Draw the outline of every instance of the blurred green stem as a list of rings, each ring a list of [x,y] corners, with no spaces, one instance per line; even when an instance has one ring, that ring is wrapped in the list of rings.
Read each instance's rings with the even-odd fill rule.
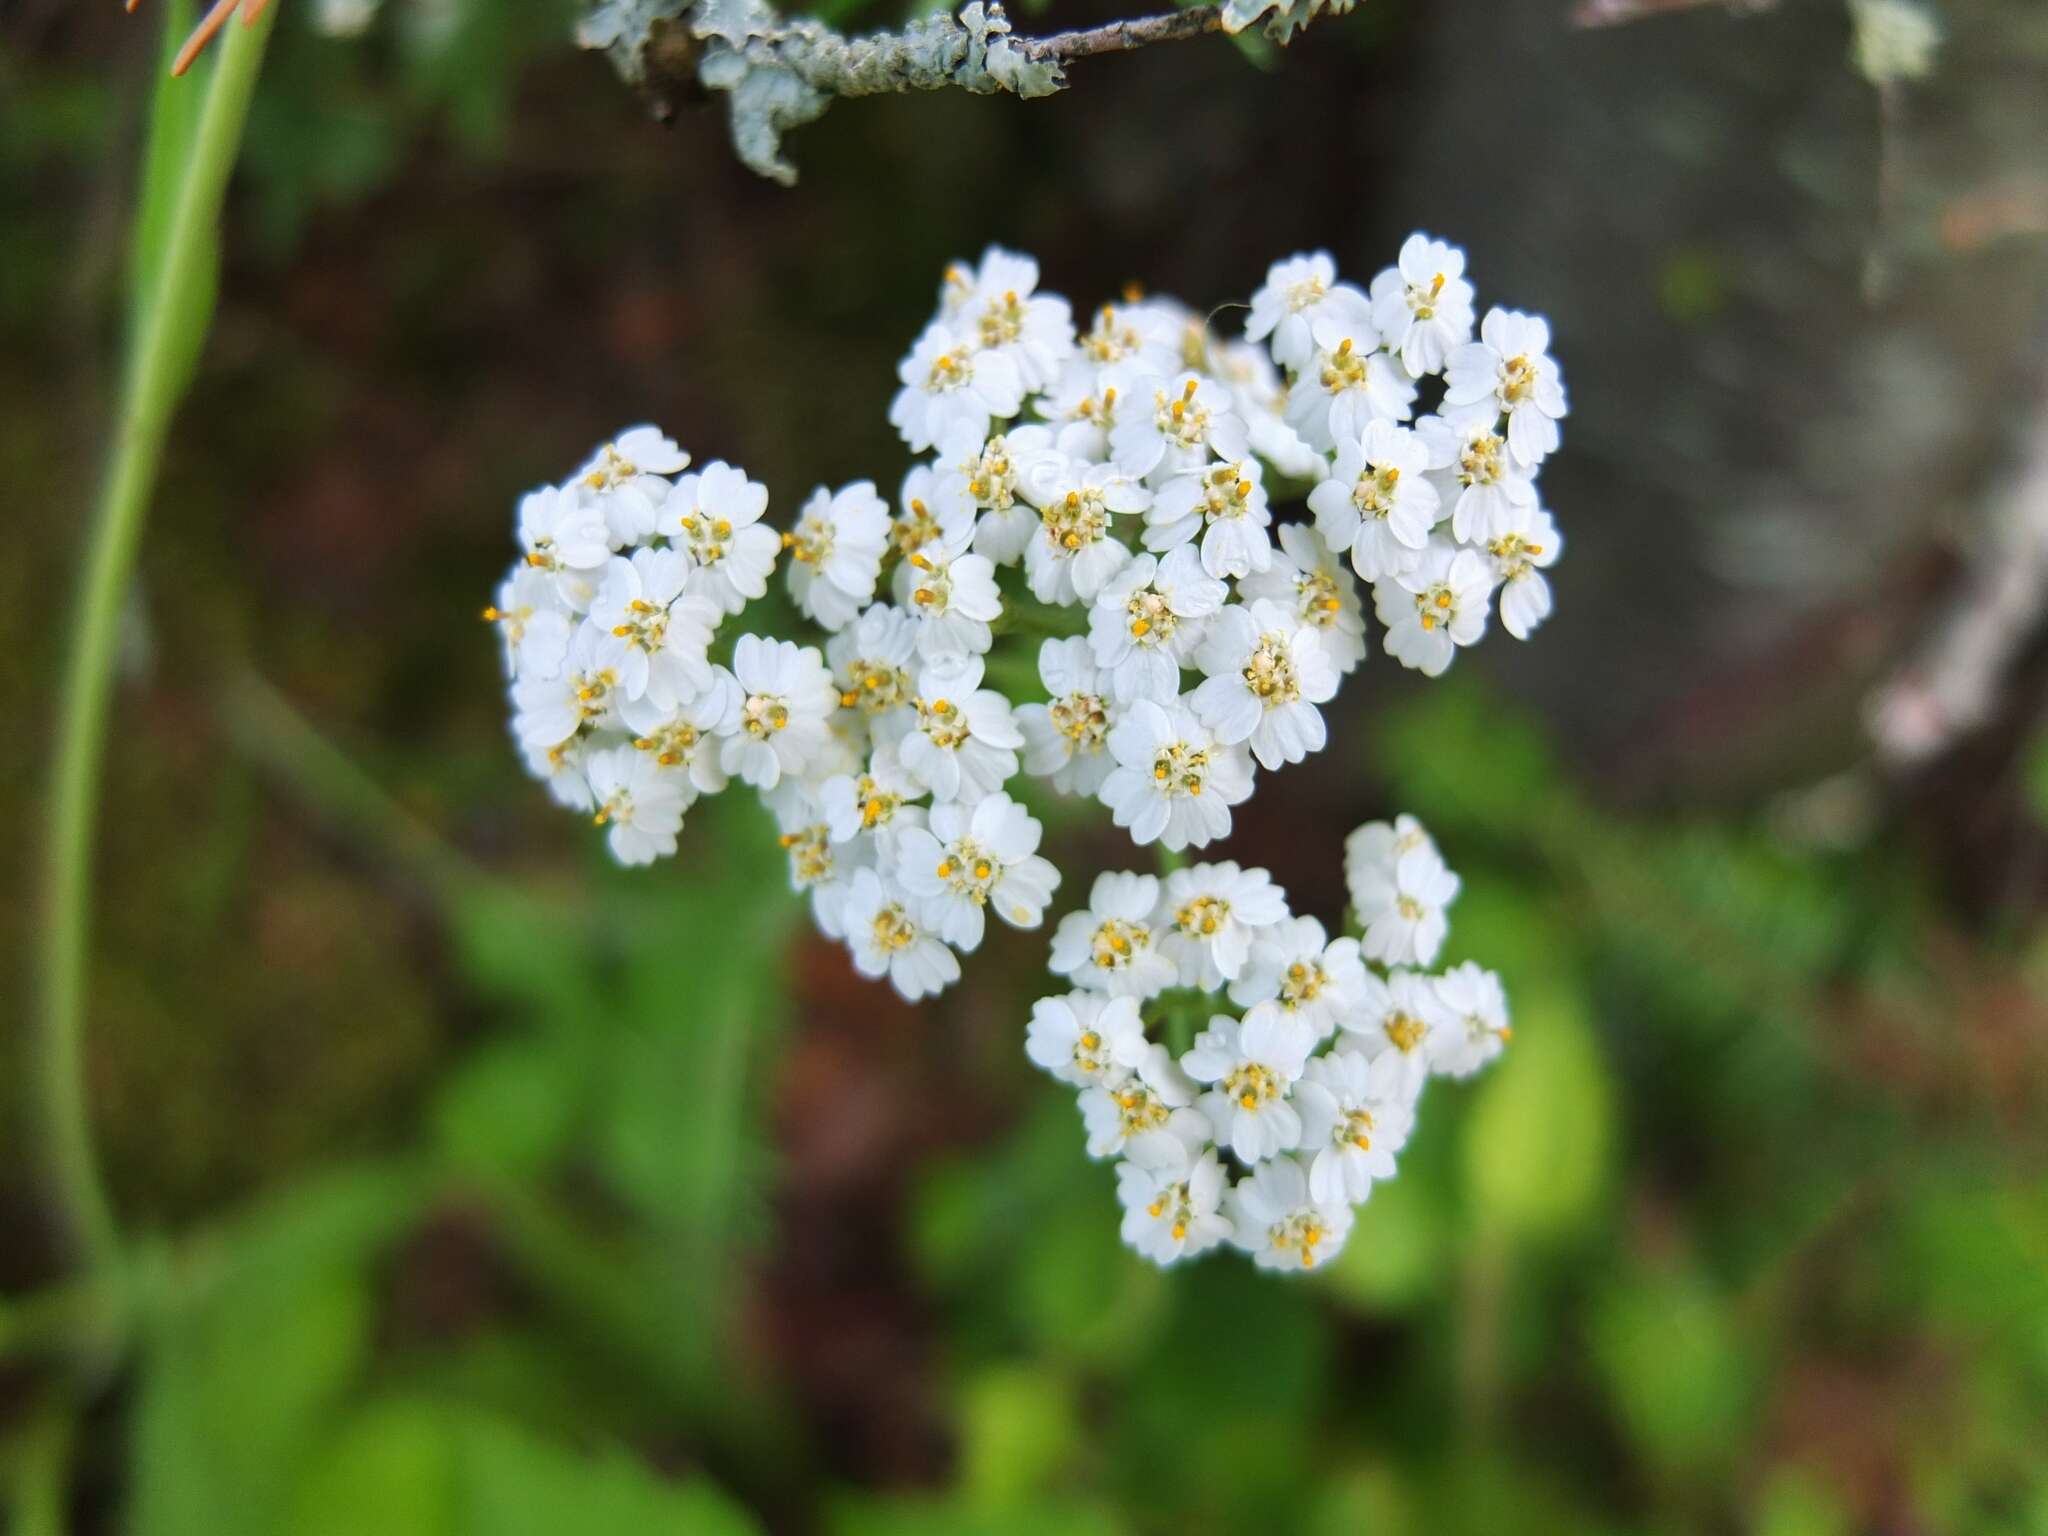
[[[89,947],[95,819],[123,611],[169,424],[187,382],[194,314],[211,304],[218,218],[274,12],[252,26],[229,26],[178,181],[153,285],[136,296],[141,320],[132,333],[118,430],[72,613],[50,794],[51,815],[40,952],[39,1089],[55,1195],[72,1241],[92,1270],[110,1273],[119,1255],[119,1237],[92,1143],[83,1040],[85,982]]]
[[[1504,1347],[1513,1254],[1511,1240],[1505,1231],[1489,1223],[1475,1233],[1462,1267],[1462,1330],[1456,1371],[1462,1428],[1473,1447],[1485,1445],[1497,1421],[1505,1373]]]
[[[315,810],[344,824],[430,886],[437,898],[446,901],[485,883],[485,877],[462,855],[392,797],[375,779],[321,734],[280,693],[251,670],[232,679],[221,700],[230,738],[246,757],[300,793]]]
[[[68,1402],[60,1401],[35,1415],[16,1435],[11,1482],[12,1536],[62,1536],[69,1528],[66,1495],[76,1429],[76,1414]]]

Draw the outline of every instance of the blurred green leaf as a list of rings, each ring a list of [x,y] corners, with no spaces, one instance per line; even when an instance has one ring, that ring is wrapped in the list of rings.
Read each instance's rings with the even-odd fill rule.
[[[358,1414],[327,1449],[299,1492],[292,1531],[309,1536],[555,1536],[574,1531],[615,1532],[628,1536],[748,1536],[759,1528],[744,1510],[704,1481],[666,1482],[615,1449],[592,1456],[576,1454],[493,1415],[421,1401],[398,1400],[372,1405]]]
[[[1435,1293],[1446,1272],[1449,1253],[1448,1222],[1441,1187],[1429,1185],[1404,1169],[1401,1176],[1374,1186],[1368,1203],[1360,1209],[1352,1234],[1336,1262],[1322,1271],[1321,1282],[1358,1310],[1369,1313],[1395,1313],[1417,1307]]]
[[[470,1171],[505,1177],[532,1177],[556,1162],[573,1134],[579,1084],[574,1065],[550,1040],[524,1039],[489,1044],[462,1064],[441,1090],[432,1113],[437,1139],[453,1163]]]
[[[1448,833],[1468,832],[1475,838],[1522,841],[1578,814],[1575,800],[1561,783],[1551,753],[1526,715],[1462,676],[1433,686],[1416,702],[1392,714],[1377,738],[1380,756],[1393,785],[1395,803],[1427,824],[1441,843]]]
[[[368,1169],[307,1183],[275,1199],[203,1246],[192,1261],[198,1273],[173,1272],[170,1293],[147,1322],[135,1419],[132,1530],[139,1536],[269,1536],[282,1528],[293,1486],[363,1362],[372,1320],[368,1262],[416,1213],[421,1187],[404,1173]]]
[[[1117,1536],[1127,1529],[1109,1510],[1092,1505],[1053,1503],[1028,1508],[987,1511],[969,1508],[951,1499],[849,1498],[832,1507],[824,1528],[833,1536]]]
[[[1773,1471],[1761,1494],[1753,1528],[1757,1536],[1850,1536],[1855,1523],[1832,1488],[1810,1472],[1798,1467],[1783,1467]]]
[[[1636,1446],[1651,1463],[1670,1471],[1705,1472],[1731,1463],[1743,1450],[1753,1429],[1751,1367],[1725,1302],[1693,1271],[1664,1274],[1639,1273],[1616,1282],[1597,1298],[1588,1324],[1593,1355],[1619,1416]]]
[[[522,1006],[544,1021],[561,1027],[595,1013],[603,1004],[593,979],[594,964],[583,914],[565,901],[550,902],[530,890],[486,882],[455,887],[449,913],[458,963],[473,986],[485,997]]]
[[[1399,1473],[1391,1466],[1376,1466],[1335,1474],[1324,1481],[1313,1514],[1304,1527],[1304,1536],[1406,1536],[1421,1529],[1413,1493]]]
[[[961,1388],[959,1417],[961,1433],[957,1479],[966,1502],[980,1510],[1008,1510],[1027,1504],[1033,1496],[1057,1490],[1057,1474],[1074,1447],[1079,1428],[1075,1406],[1065,1383],[1049,1369],[1023,1366],[1003,1366],[977,1372]]]
[[[1611,1152],[1613,1096],[1607,1073],[1573,994],[1560,989],[1531,989],[1513,998],[1515,1030],[1510,1047],[1478,1083],[1463,1119],[1466,1176],[1476,1223],[1522,1239],[1555,1239],[1585,1226],[1599,1210]]]
[[[2027,807],[2037,825],[2048,826],[2048,729],[2036,732],[2027,744],[2024,757],[2024,766]]]

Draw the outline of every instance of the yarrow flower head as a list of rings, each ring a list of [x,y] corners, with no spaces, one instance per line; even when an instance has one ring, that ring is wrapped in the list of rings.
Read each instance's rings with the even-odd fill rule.
[[[1506,998],[1497,975],[1469,962],[1439,976],[1368,962],[1361,934],[1330,935],[1316,918],[1289,914],[1285,895],[1264,870],[1218,863],[1176,871],[1164,881],[1143,874],[1104,874],[1095,881],[1087,908],[1064,916],[1054,935],[1050,969],[1079,988],[1036,1003],[1026,1035],[1026,1055],[1039,1068],[1076,1089],[1089,1156],[1121,1158],[1116,1177],[1124,1241],[1141,1256],[1165,1267],[1228,1242],[1271,1271],[1311,1271],[1337,1254],[1379,1184],[1395,1177],[1429,1076],[1466,1077],[1499,1056],[1509,1037]],[[1409,858],[1418,870],[1441,858],[1419,823],[1406,817],[1358,828],[1347,841],[1356,874],[1366,876]]]
[[[1430,978],[1457,883],[1433,848],[1396,828],[1347,854],[1357,934],[1294,917],[1263,869],[1222,863],[1093,881],[1085,911],[1052,910],[1065,881],[1047,855],[1087,841],[1046,837],[1025,773],[1166,860],[1230,836],[1264,775],[1292,769],[1345,728],[1340,688],[1366,661],[1375,620],[1392,661],[1435,675],[1492,626],[1527,639],[1550,614],[1562,537],[1536,483],[1566,414],[1561,373],[1542,319],[1500,306],[1479,312],[1462,250],[1417,233],[1364,289],[1323,252],[1273,262],[1237,337],[1172,297],[1129,297],[1077,313],[1024,254],[994,248],[941,274],[934,311],[902,360],[888,414],[911,453],[894,507],[866,479],[820,489],[776,516],[771,481],[717,456],[702,463],[654,424],[624,429],[518,503],[515,560],[483,612],[502,656],[517,752],[554,801],[598,823],[616,859],[636,866],[678,854],[698,802],[743,784],[772,812],[790,885],[859,967],[914,1000],[947,986],[993,932],[1051,924],[1052,963],[1074,995],[1154,1010],[1103,1054],[1083,1106],[1095,1155],[1121,1157],[1127,1236],[1161,1263],[1219,1246],[1257,1206],[1260,1254],[1328,1255],[1343,1238],[1324,1196],[1384,1176],[1380,1150],[1275,1143],[1258,1166],[1294,1166],[1317,1186],[1297,1201],[1282,1172],[1246,1190],[1231,1128],[1210,1125],[1183,1060],[1194,1047],[1188,988],[1211,994],[1211,1030],[1293,1084],[1362,1114],[1351,1068],[1314,1066],[1330,1050],[1374,1061],[1389,1050],[1376,987],[1428,1022],[1425,1071],[1456,1076],[1485,1064],[1507,1039],[1506,1002],[1492,973],[1469,967]],[[1174,1010],[1176,1037],[1157,1038],[1159,1008]],[[769,595],[780,562],[790,605]]]

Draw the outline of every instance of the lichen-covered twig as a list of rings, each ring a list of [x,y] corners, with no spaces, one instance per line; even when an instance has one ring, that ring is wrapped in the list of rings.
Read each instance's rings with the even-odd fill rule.
[[[600,0],[578,30],[582,44],[607,51],[623,78],[648,94],[664,114],[686,90],[726,93],[736,151],[749,167],[787,185],[796,173],[780,152],[784,132],[819,117],[835,97],[956,88],[979,94],[1049,95],[1066,87],[1066,62],[1221,31],[1235,33],[1264,18],[1267,33],[1282,43],[1320,13],[1349,11],[1356,0],[1237,0],[1042,37],[1015,36],[1000,0],[974,0],[956,14],[942,12],[890,31],[850,39],[809,17],[784,18],[765,0]]]

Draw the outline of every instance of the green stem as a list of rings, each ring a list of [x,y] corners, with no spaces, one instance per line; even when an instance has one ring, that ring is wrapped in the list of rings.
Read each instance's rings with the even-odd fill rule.
[[[410,813],[369,774],[311,725],[282,694],[250,670],[232,678],[220,702],[230,739],[245,757],[299,793],[315,810],[342,823],[410,873],[425,881],[444,902],[486,884],[486,877],[426,824]]]
[[[64,1536],[70,1525],[66,1497],[77,1428],[76,1411],[70,1403],[61,1401],[37,1414],[17,1433],[12,1481],[12,1522],[8,1529],[16,1536]]]
[[[119,1236],[92,1144],[83,1044],[84,996],[89,946],[95,819],[122,615],[169,424],[187,379],[194,304],[210,304],[218,218],[274,13],[252,26],[228,26],[183,169],[151,291],[138,295],[142,319],[133,336],[119,428],[73,611],[50,793],[51,816],[40,954],[40,1094],[55,1194],[72,1241],[92,1270],[110,1272],[119,1256]]]

